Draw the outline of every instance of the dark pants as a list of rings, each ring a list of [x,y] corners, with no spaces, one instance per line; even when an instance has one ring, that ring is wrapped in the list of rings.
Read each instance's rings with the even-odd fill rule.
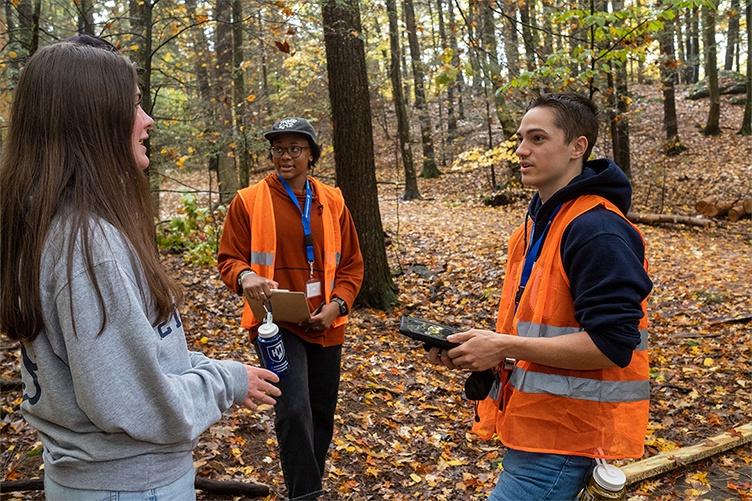
[[[285,329],[281,329],[289,367],[287,371],[280,379],[279,386],[282,392],[275,407],[275,429],[279,445],[281,464],[289,498],[294,499],[315,499],[322,493],[322,481],[327,453],[332,438],[340,375],[341,346],[324,347],[306,342]]]

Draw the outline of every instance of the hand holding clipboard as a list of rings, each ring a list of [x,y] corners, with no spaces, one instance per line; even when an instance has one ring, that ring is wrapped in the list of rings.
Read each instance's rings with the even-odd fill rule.
[[[274,320],[295,323],[297,324],[309,321],[311,317],[305,292],[291,291],[284,289],[272,289],[270,298],[267,301],[271,308]],[[252,311],[256,319],[263,319],[265,315],[264,302],[257,300],[249,299],[248,301]]]

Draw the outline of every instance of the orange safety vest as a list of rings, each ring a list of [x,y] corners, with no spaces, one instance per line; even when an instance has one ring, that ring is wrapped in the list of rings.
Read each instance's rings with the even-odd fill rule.
[[[273,280],[274,276],[277,233],[270,189],[266,182],[262,180],[256,184],[237,191],[244,203],[250,219],[251,233],[251,269],[260,276]],[[335,273],[341,257],[341,241],[340,218],[344,210],[345,204],[340,190],[326,185],[312,178],[309,178],[316,196],[323,207],[322,218],[324,234],[324,285],[325,303],[330,302],[335,279]],[[243,328],[249,329],[254,325],[260,323],[262,319],[256,319],[245,298],[241,322]],[[347,316],[340,316],[332,322],[331,329],[347,323]]]
[[[646,301],[642,301],[643,316],[639,323],[641,342],[634,352],[630,364],[625,368],[616,367],[597,370],[572,370],[555,368],[519,359],[511,371],[498,369],[504,386],[496,401],[490,397],[479,403],[478,410],[479,421],[473,427],[473,432],[486,440],[495,433],[507,447],[523,451],[606,458],[638,458],[642,456],[648,419],[649,390]],[[515,313],[514,298],[523,268],[525,245],[522,226],[515,231],[510,239],[509,254],[496,328],[499,333],[531,337],[551,337],[583,331],[576,320],[568,279],[564,271],[560,251],[560,243],[565,230],[574,219],[599,205],[623,217],[615,205],[600,196],[586,195],[564,204],[552,222],[539,257],[534,266]],[[647,272],[647,261],[642,264]]]

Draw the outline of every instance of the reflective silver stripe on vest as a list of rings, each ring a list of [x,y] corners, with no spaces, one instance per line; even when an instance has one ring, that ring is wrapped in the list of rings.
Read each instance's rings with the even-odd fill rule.
[[[648,400],[650,395],[649,381],[605,381],[576,377],[527,371],[517,366],[511,375],[510,382],[516,389],[522,392],[534,394],[549,394],[564,397],[591,401],[615,403]]]
[[[583,331],[581,327],[559,327],[542,324],[536,324],[529,322],[520,321],[517,325],[517,334],[524,337],[555,337],[563,335],[570,334]],[[635,350],[644,350],[648,348],[648,333],[647,329],[640,329],[640,342]]]
[[[335,252],[335,261],[336,265],[340,265],[339,264],[341,260],[341,253],[339,252]]]
[[[542,324],[534,324],[534,323],[519,321],[517,327],[518,335],[525,337],[555,337],[563,335],[570,334],[583,331],[581,327],[558,327]]]
[[[648,342],[649,334],[647,329],[640,329],[640,338],[641,336],[640,342],[636,348],[636,350],[647,350],[648,348]]]
[[[274,259],[273,253],[261,252],[251,252],[251,264],[255,264],[265,266],[271,266],[273,263],[273,257]]]

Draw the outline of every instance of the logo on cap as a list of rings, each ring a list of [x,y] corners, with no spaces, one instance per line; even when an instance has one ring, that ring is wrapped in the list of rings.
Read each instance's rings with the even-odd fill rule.
[[[276,128],[279,129],[285,129],[293,127],[297,123],[297,119],[285,119],[281,121],[280,121]]]

